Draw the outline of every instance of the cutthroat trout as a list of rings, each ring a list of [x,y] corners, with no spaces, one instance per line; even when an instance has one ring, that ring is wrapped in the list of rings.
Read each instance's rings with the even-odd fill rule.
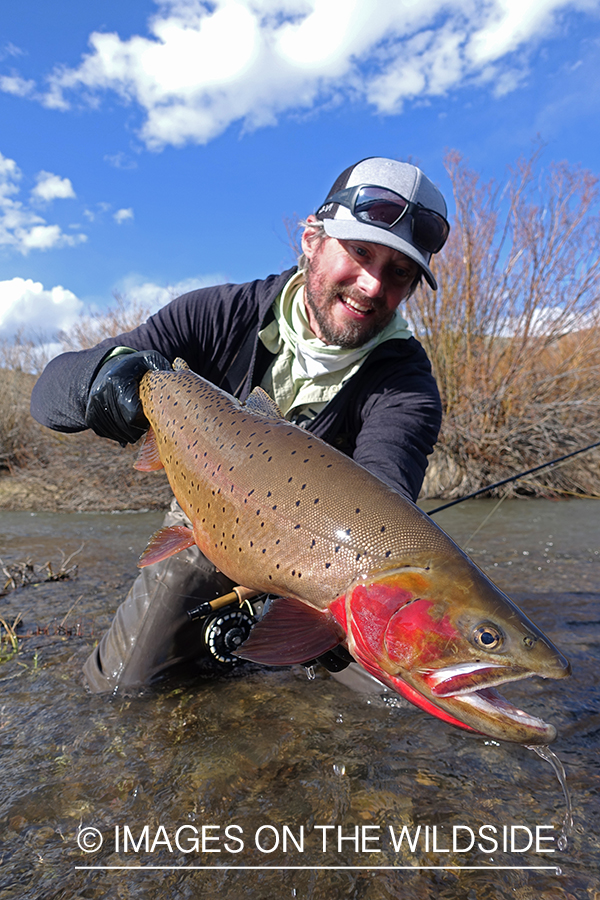
[[[528,677],[561,678],[571,673],[569,663],[522,611],[495,585],[424,512],[357,463],[304,430],[287,422],[267,395],[256,388],[244,405],[189,370],[182,361],[176,361],[173,372],[151,371],[140,382],[141,403],[151,426],[135,467],[147,471],[164,467],[176,498],[194,526],[163,528],[153,536],[139,563],[143,567],[196,544],[211,562],[237,584],[279,597],[239,650],[239,656],[271,666],[309,661],[342,643],[365,670],[420,708],[446,722],[502,740],[546,745],[556,737],[555,727],[514,707],[494,690],[500,684]]]

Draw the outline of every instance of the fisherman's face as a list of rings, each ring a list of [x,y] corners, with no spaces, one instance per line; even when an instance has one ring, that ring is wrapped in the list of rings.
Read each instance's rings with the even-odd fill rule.
[[[308,262],[305,290],[305,303],[310,326],[315,335],[327,344],[350,348],[362,346],[388,325],[400,303],[406,299],[419,272],[418,265],[400,252],[386,246],[369,242],[341,240],[330,238],[318,239],[309,226],[302,236],[302,247]]]

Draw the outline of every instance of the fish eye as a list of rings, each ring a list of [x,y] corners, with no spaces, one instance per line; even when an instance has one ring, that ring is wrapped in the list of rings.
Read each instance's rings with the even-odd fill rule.
[[[493,650],[497,649],[502,645],[504,637],[498,627],[490,623],[485,623],[478,626],[474,629],[472,637],[475,644],[485,650]]]

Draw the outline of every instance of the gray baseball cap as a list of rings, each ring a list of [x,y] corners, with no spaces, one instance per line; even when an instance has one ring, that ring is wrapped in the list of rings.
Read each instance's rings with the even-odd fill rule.
[[[357,240],[381,244],[400,251],[419,265],[429,285],[436,291],[437,283],[429,267],[432,252],[439,252],[449,233],[446,203],[440,191],[420,169],[410,164],[387,158],[371,157],[360,161],[342,172],[332,187],[324,204],[317,210],[316,218],[322,221],[327,235],[340,240]],[[385,219],[385,203],[377,198],[377,191],[367,190],[353,203],[357,193],[348,190],[357,186],[380,189],[398,194],[410,204],[404,215],[394,223],[394,213],[387,217],[392,224],[377,219],[377,210],[382,210]],[[425,248],[415,240],[415,236],[426,244]],[[353,212],[344,202],[354,206]],[[387,210],[394,209],[393,204],[389,204]]]

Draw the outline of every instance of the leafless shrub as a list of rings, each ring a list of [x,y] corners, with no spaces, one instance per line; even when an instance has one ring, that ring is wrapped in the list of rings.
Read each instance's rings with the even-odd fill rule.
[[[600,226],[597,179],[583,169],[558,163],[541,172],[537,153],[513,167],[502,189],[493,182],[483,183],[455,152],[447,160],[457,211],[448,245],[435,262],[439,290],[435,293],[421,287],[409,301],[409,313],[417,334],[431,358],[445,407],[445,419],[429,488],[452,497],[599,439],[598,415],[600,358]],[[571,468],[540,476],[529,483],[529,490],[551,489],[588,493],[597,488],[597,469],[591,463],[580,463],[577,478]]]
[[[2,367],[0,373],[0,468],[9,469],[13,466],[22,464],[31,457],[31,449],[34,444],[37,427],[29,412],[29,403],[31,391],[35,378],[27,373],[16,369],[10,369]]]
[[[52,353],[52,343],[44,335],[28,338],[24,337],[24,329],[19,329],[13,337],[0,339],[0,369],[29,373],[35,375],[39,375],[51,357]]]
[[[77,550],[68,555],[61,550],[61,559],[56,569],[50,560],[42,565],[34,564],[31,559],[9,564],[4,562],[0,558],[0,570],[6,579],[3,586],[0,582],[0,598],[12,590],[29,585],[68,580],[76,574],[78,566],[72,563],[73,559],[80,553],[84,546],[83,543]]]
[[[125,297],[118,292],[114,292],[114,304],[104,311],[83,316],[69,329],[59,333],[59,338],[63,351],[76,351],[92,347],[105,339],[130,331],[146,321],[151,311],[150,306],[138,300]]]

